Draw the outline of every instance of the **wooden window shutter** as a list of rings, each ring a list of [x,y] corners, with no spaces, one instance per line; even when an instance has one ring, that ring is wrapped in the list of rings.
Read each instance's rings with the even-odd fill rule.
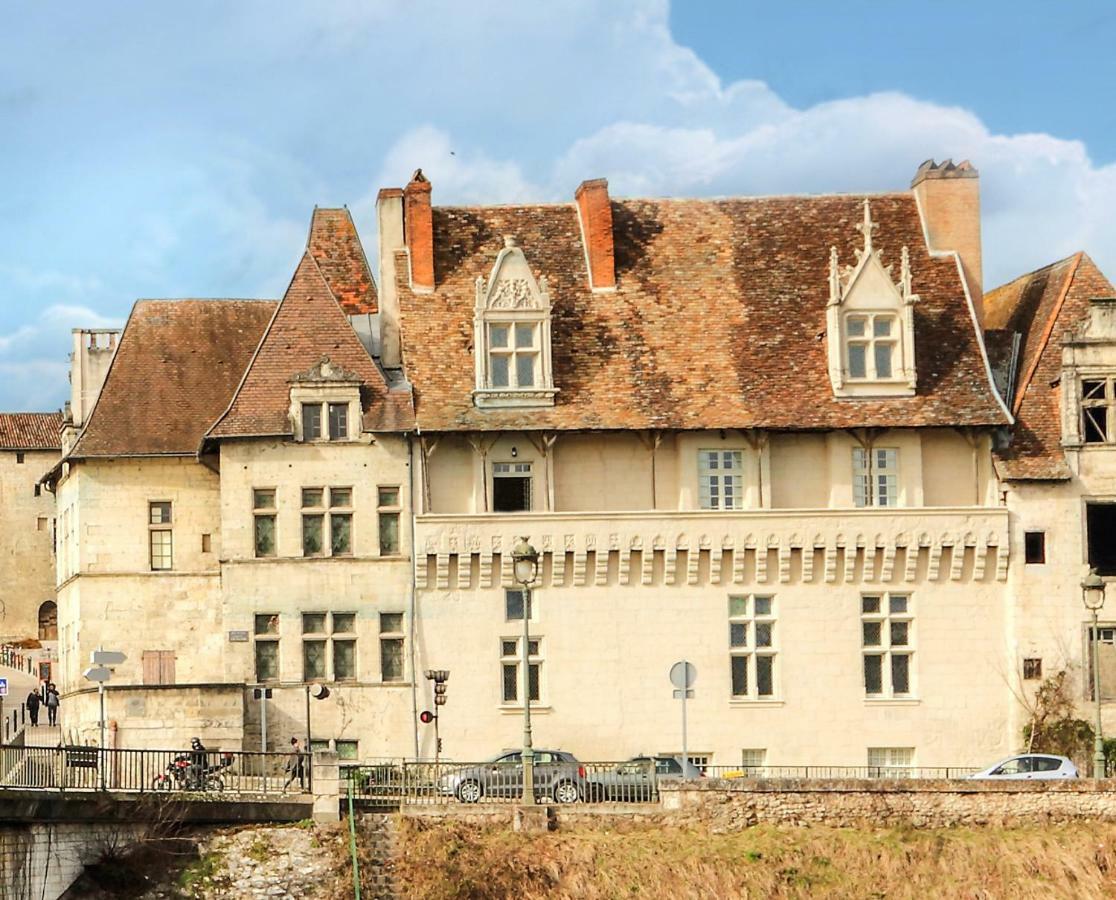
[[[160,651],[160,684],[172,685],[175,684],[175,652],[169,651]]]
[[[142,655],[143,673],[143,683],[149,685],[160,684],[160,651],[144,651]]]

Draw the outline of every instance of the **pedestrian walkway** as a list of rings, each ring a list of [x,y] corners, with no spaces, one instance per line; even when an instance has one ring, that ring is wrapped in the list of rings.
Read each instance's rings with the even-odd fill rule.
[[[61,727],[40,724],[36,726],[27,725],[24,731],[23,745],[27,747],[58,747],[61,742]],[[40,710],[40,721],[46,718],[45,711]]]

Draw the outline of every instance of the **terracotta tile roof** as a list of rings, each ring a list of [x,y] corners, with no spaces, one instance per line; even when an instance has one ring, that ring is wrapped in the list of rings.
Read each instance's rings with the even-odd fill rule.
[[[319,267],[308,251],[302,258],[285,295],[259,345],[228,408],[206,435],[215,438],[243,436],[286,435],[293,433],[289,414],[291,378],[309,370],[326,355],[334,365],[357,375],[362,380],[361,397],[364,410],[363,425],[368,431],[404,431],[414,427],[413,407],[409,390],[389,390],[385,377],[361,343],[326,282]]]
[[[863,196],[832,196],[707,200],[628,200],[612,202],[618,287],[614,293],[590,293],[580,228],[574,205],[438,208],[433,209],[436,291],[417,295],[408,288],[405,263],[398,275],[405,368],[414,386],[419,424],[426,430],[712,428],[824,429],[859,426],[1004,424],[1009,421],[992,388],[954,256],[930,256],[913,194],[870,196],[872,214],[879,226],[874,239],[886,264],[898,264],[901,246],[909,246],[915,291],[922,298],[916,309],[917,392],[915,397],[868,400],[834,399],[828,376],[825,339],[829,248],[836,245],[842,263],[851,263],[863,239],[854,226],[862,220]],[[505,234],[516,237],[536,275],[547,275],[553,306],[552,342],[555,386],[560,390],[553,409],[479,410],[472,404],[474,279],[489,275]]]
[[[315,208],[312,218],[307,248],[317,263],[331,290],[346,313],[350,315],[378,312],[378,300],[375,284],[355,226],[347,208]]]
[[[1064,333],[1075,329],[1087,319],[1090,299],[1099,296],[1112,296],[1116,291],[1087,255],[1079,253],[1016,279],[985,295],[986,320],[990,327],[1017,332],[1021,335],[1020,357],[1015,377],[1016,388],[1011,402],[1017,419],[1010,447],[997,452],[997,469],[1005,480],[1064,480],[1072,476],[1062,450],[1060,377],[1062,357],[1061,337]]]
[[[276,307],[275,301],[192,300],[143,300],[136,303],[127,322],[104,385],[89,420],[70,457],[175,454],[193,455],[206,431],[226,407]]]
[[[0,413],[0,450],[61,450],[60,431],[62,423],[62,416],[60,412],[52,413]]]

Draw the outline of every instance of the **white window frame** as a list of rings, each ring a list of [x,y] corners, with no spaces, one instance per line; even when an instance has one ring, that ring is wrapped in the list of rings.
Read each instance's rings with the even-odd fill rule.
[[[844,315],[844,332],[845,336],[844,357],[845,371],[847,380],[854,383],[871,382],[891,382],[903,380],[901,321],[896,311],[851,310]],[[882,375],[877,371],[876,346],[887,346],[891,348],[890,361],[890,374]],[[864,375],[853,375],[851,349],[854,345],[865,347]],[[850,322],[858,319],[864,320],[864,332],[860,335],[851,335]],[[876,335],[877,321],[888,321],[889,330],[887,335]]]
[[[533,465],[531,461],[513,460],[492,462],[492,507],[495,512],[495,481],[500,478],[515,478],[520,479],[525,478],[527,482],[527,508],[518,512],[531,512],[534,508],[535,499]],[[500,511],[508,514],[512,511]]]
[[[779,629],[774,594],[733,594],[728,597],[728,627],[730,700],[738,702],[770,702],[779,700]],[[759,658],[770,659],[771,692],[759,694]],[[738,659],[743,659],[746,687],[745,693],[736,693],[733,683],[733,669]],[[761,629],[765,629],[767,643],[759,646],[758,635]],[[765,612],[758,612],[758,602],[764,604]]]
[[[487,368],[488,382],[485,387],[497,390],[530,390],[538,387],[542,374],[540,330],[542,324],[537,320],[526,321],[516,320],[488,321],[488,364]],[[520,384],[519,363],[521,359],[530,360],[531,380],[526,384]],[[496,359],[505,360],[507,381],[504,385],[495,382]],[[505,341],[499,345],[494,339],[494,329],[502,329],[506,335]],[[529,331],[531,342],[522,346],[519,342],[521,330]]]
[[[148,504],[148,527],[149,537],[148,542],[150,571],[157,572],[172,571],[174,567],[174,545],[173,534],[174,516],[173,501],[165,500],[150,500]],[[166,560],[166,565],[156,565],[155,535],[166,536],[165,556]],[[167,507],[168,518],[165,520],[153,521],[153,514],[156,508]],[[161,545],[159,556],[161,561],[164,556]]]
[[[744,508],[745,481],[744,476],[744,450],[735,448],[721,449],[704,448],[698,450],[698,491],[699,507],[704,510],[739,510]],[[724,463],[729,459],[733,462],[731,468],[725,468]],[[726,487],[735,488],[730,497]],[[730,484],[726,484],[726,478],[734,479]]]
[[[1098,375],[1082,375],[1080,379],[1079,423],[1082,444],[1086,446],[1102,446],[1116,443],[1116,376],[1096,374]],[[1088,441],[1088,431],[1086,424],[1090,410],[1105,409],[1105,438],[1101,441]],[[1100,382],[1103,386],[1102,396],[1086,396],[1086,382]]]
[[[895,507],[899,505],[899,449],[892,447],[869,447],[853,446],[852,451],[852,485],[853,503],[856,508],[879,507]]]
[[[862,670],[862,682],[867,700],[912,699],[917,698],[915,622],[912,594],[903,592],[867,592],[860,595],[860,615]],[[893,658],[903,656],[907,658],[907,688],[905,692],[895,690],[893,682]],[[880,657],[880,692],[869,692],[867,682],[867,661],[869,657]],[[906,643],[893,643],[893,625],[906,625]],[[867,626],[878,625],[878,643],[870,643],[867,637],[868,631]],[[871,610],[869,605],[872,600],[878,601],[876,611]],[[903,609],[898,609],[899,601],[903,601]]]
[[[499,647],[499,692],[500,706],[508,708],[522,708],[523,704],[520,696],[522,692],[522,635],[506,635],[500,638]],[[542,635],[530,634],[530,645],[535,645],[536,652],[528,654],[528,665],[537,670],[538,697],[530,701],[532,708],[543,706],[546,695],[545,675],[546,671],[545,660],[545,649]],[[515,675],[515,699],[510,700],[506,698],[504,689],[506,669],[514,667]],[[514,645],[514,653],[505,652],[507,643]]]
[[[764,776],[767,772],[766,748],[745,748],[741,750],[741,767],[748,775],[759,776]]]

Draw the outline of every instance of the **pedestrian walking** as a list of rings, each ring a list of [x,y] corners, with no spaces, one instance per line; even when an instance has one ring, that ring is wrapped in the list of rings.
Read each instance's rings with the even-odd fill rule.
[[[60,704],[60,698],[55,684],[52,682],[48,684],[45,702],[47,708],[48,718],[48,724],[56,727],[58,711]]]
[[[301,790],[305,790],[305,763],[303,754],[297,737],[291,737],[291,751],[284,766],[288,776],[282,789],[286,790],[293,782],[297,778]]]
[[[32,690],[25,701],[31,726],[37,726],[41,699],[39,692],[35,690]]]

